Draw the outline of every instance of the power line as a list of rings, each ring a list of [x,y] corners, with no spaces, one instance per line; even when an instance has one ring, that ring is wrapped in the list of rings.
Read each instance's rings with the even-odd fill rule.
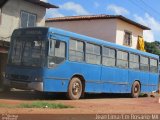
[[[140,0],[140,2],[147,6],[149,7],[147,8],[149,8],[156,13],[158,14],[156,15],[160,15],[160,12],[159,12],[146,3],[142,0]]]
[[[142,9],[143,9],[144,12],[146,12],[146,9],[145,9],[136,2],[131,0],[127,0],[130,2],[132,2],[130,3],[135,5],[135,6],[141,10]],[[141,9],[140,9],[140,8],[141,8]]]
[[[128,0],[131,4],[135,5],[138,9],[143,10],[143,11],[148,13],[152,15],[153,15],[153,14],[157,16],[158,15],[159,16],[160,14],[159,12],[155,10],[143,1],[144,2],[140,2],[144,5],[143,6],[137,3],[136,1]],[[159,21],[160,19],[159,17],[158,17],[156,17]],[[152,11],[156,11],[157,12],[152,12]],[[147,6],[149,8],[144,7]],[[150,8],[150,10],[147,9]],[[141,1],[143,0],[139,0]]]

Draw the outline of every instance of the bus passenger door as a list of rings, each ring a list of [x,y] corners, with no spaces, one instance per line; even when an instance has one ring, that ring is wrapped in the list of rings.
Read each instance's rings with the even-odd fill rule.
[[[68,88],[68,82],[70,77],[68,72],[66,72],[66,68],[68,67],[66,61],[66,56],[67,42],[67,38],[63,36],[53,35],[55,36],[51,36],[51,38],[49,42],[48,60],[48,68],[50,69],[46,69],[45,72],[44,77],[45,75],[44,86],[44,91],[55,92],[66,92]]]

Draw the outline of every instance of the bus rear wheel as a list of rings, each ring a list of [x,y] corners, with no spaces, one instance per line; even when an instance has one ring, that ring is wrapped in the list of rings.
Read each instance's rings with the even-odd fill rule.
[[[77,77],[73,77],[70,82],[68,88],[68,90],[67,95],[68,99],[73,100],[77,100],[81,97],[82,93],[82,84],[81,80]]]
[[[136,98],[138,98],[140,93],[140,83],[137,81],[135,81],[132,86],[131,93],[131,97]]]

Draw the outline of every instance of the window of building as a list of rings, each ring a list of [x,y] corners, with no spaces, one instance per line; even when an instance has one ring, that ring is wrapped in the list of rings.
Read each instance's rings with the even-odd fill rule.
[[[134,54],[130,54],[129,57],[129,68],[137,70],[139,70],[139,56]]]
[[[149,58],[142,56],[140,58],[140,69],[144,71],[149,71]]]
[[[117,66],[121,68],[128,68],[128,53],[123,51],[118,50],[117,53]]]
[[[23,11],[21,11],[21,26],[22,28],[29,27],[35,27],[36,25],[36,20],[37,18],[35,14],[30,13]]]
[[[72,39],[70,40],[69,51],[69,60],[74,61],[80,61],[78,62],[83,61],[84,61],[84,43],[80,41]]]
[[[88,43],[86,45],[86,61],[87,63],[96,64],[101,64],[101,47],[97,45]]]
[[[102,61],[103,65],[110,66],[115,66],[115,54],[116,54],[115,50],[110,48],[104,47],[103,50],[103,60]]]
[[[2,21],[2,8],[0,8],[0,25]]]
[[[154,59],[150,59],[150,71],[156,73],[158,72],[158,61]]]
[[[132,33],[130,32],[125,31],[124,40],[123,44],[127,46],[132,46]]]

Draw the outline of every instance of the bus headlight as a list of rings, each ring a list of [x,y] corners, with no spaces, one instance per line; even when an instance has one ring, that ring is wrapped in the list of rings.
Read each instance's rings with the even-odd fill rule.
[[[36,77],[33,79],[37,82],[42,81],[42,78],[40,77]]]

